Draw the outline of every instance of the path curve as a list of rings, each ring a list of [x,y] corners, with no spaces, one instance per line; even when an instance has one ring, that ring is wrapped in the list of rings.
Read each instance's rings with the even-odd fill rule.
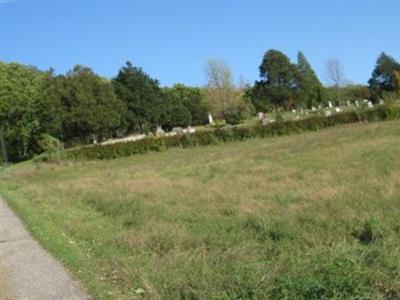
[[[5,279],[0,281],[0,289],[7,289],[5,293],[9,299],[18,300],[78,300],[89,299],[89,297],[79,289],[77,283],[72,280],[68,273],[60,263],[39,245],[37,241],[33,239],[24,227],[19,219],[14,213],[6,204],[4,200],[0,197],[0,277]]]

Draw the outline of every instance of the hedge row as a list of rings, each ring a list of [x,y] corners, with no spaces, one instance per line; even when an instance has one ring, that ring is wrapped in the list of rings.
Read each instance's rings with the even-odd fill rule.
[[[353,111],[338,113],[328,117],[322,116],[315,116],[300,120],[294,121],[276,122],[263,126],[243,127],[223,128],[212,131],[207,131],[170,137],[150,137],[138,141],[112,144],[108,145],[98,145],[76,149],[66,150],[66,158],[76,160],[111,159],[149,152],[157,152],[174,147],[188,147],[217,144],[222,142],[235,141],[259,137],[268,137],[280,135],[285,135],[307,131],[313,131],[341,124],[346,124],[366,121],[370,122],[394,119],[400,119],[400,107],[394,106],[381,106],[374,109]]]

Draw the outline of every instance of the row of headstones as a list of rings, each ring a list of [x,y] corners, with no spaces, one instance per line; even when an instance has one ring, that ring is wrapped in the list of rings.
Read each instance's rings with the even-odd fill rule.
[[[331,109],[335,109],[337,113],[342,111],[341,107],[334,107],[334,106],[331,101],[328,101],[328,107],[324,108],[326,109],[325,114],[326,116],[330,116],[332,113]],[[258,120],[262,123],[271,123],[276,121],[273,119],[268,119],[266,118],[266,114],[263,112],[258,112]],[[368,108],[373,108],[374,106],[372,102],[366,99],[362,100],[363,105],[367,105]],[[210,125],[214,124],[214,120],[210,112],[208,115],[208,121],[209,125]],[[317,108],[313,106],[312,106],[311,110],[312,112],[316,112],[318,110],[322,110],[323,108],[320,104]],[[304,110],[302,107],[299,112],[306,115],[308,115],[308,110]],[[354,104],[355,107],[359,107],[360,105],[359,101],[357,99]],[[348,107],[349,107],[353,106],[351,102],[347,101],[346,103]],[[384,104],[384,100],[380,100],[380,105]],[[297,113],[297,109],[293,109],[292,111],[293,113]],[[296,118],[297,120],[301,117],[297,116]]]
[[[91,139],[91,143],[96,144],[100,143],[102,145],[113,144],[123,142],[128,142],[137,141],[145,138],[149,136],[149,134],[134,134],[136,135],[132,135],[124,137],[111,139],[99,142],[97,139],[96,135],[92,135]],[[161,126],[157,126],[155,133],[156,136],[174,136],[180,134],[191,134],[196,132],[196,128],[189,126],[186,128],[179,127],[175,127],[169,132],[165,132],[162,128]]]
[[[328,101],[328,107],[325,108],[325,116],[329,116],[332,115],[332,110],[333,108],[336,113],[342,112],[342,108],[338,106],[336,107],[335,108],[331,101]],[[276,120],[266,118],[266,114],[263,112],[259,112],[258,115],[258,119],[262,124],[275,122],[274,121]],[[366,106],[369,108],[373,108],[374,106],[372,102],[366,99],[361,100],[362,105]],[[353,105],[350,101],[347,101],[346,104],[349,107],[353,106],[357,107],[361,107],[360,101],[356,100]],[[295,109],[292,110],[292,113],[296,113],[299,112],[302,114],[308,115],[309,110],[305,110],[302,108],[298,111]],[[317,109],[316,107],[312,106],[310,111],[315,112],[318,110],[323,110],[323,108],[320,104]],[[380,100],[379,104],[382,105],[384,104],[384,100]],[[296,116],[295,119],[300,119],[300,116]]]
[[[174,136],[178,134],[191,134],[196,132],[196,128],[189,126],[187,128],[177,127],[173,127],[171,131],[169,132],[165,132],[162,128],[161,126],[158,126],[155,133],[157,137],[158,136]]]

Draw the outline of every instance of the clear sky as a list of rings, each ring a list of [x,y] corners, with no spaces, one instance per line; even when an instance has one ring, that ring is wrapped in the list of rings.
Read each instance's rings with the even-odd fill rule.
[[[89,0],[73,1],[35,1],[1,0],[1,36],[0,59],[8,62],[13,61],[34,65],[42,69],[53,67],[58,73],[66,71],[76,64],[91,66],[98,74],[108,77],[114,76],[122,65],[128,60],[159,80],[163,86],[179,82],[191,85],[204,85],[203,65],[208,58],[223,58],[232,67],[236,80],[241,76],[250,83],[258,78],[258,67],[265,51],[272,48],[283,51],[295,62],[297,50],[302,50],[313,66],[321,80],[325,81],[325,62],[331,58],[337,58],[343,63],[348,80],[358,83],[366,83],[372,72],[377,56],[383,51],[400,60],[400,0],[384,1],[261,1],[206,1],[202,0],[172,1],[93,1]]]

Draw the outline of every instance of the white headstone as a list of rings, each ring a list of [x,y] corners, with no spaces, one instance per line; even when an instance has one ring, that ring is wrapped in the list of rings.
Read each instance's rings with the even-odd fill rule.
[[[347,100],[347,106],[351,106],[351,104],[349,100]]]
[[[335,110],[337,112],[341,112],[341,109],[338,107],[336,107]]]
[[[373,103],[370,101],[368,101],[368,106],[369,108],[373,108]]]
[[[325,111],[325,116],[327,117],[332,115],[332,112],[330,110],[326,110],[328,111]]]
[[[333,108],[333,106],[331,102],[332,101],[328,101],[329,108]]]
[[[258,117],[259,121],[262,121],[264,118],[264,112],[258,112]]]
[[[356,107],[360,106],[359,105],[359,103],[357,99],[355,102]]]
[[[213,124],[214,123],[213,118],[210,112],[208,115],[209,124]]]
[[[317,110],[316,109],[314,106],[311,108],[313,112]]]
[[[161,126],[157,126],[156,130],[156,134],[159,135],[161,135],[165,133]]]
[[[379,104],[382,105],[385,103],[383,99],[380,99]]]
[[[293,108],[292,113],[296,113],[296,109],[294,109]]]

